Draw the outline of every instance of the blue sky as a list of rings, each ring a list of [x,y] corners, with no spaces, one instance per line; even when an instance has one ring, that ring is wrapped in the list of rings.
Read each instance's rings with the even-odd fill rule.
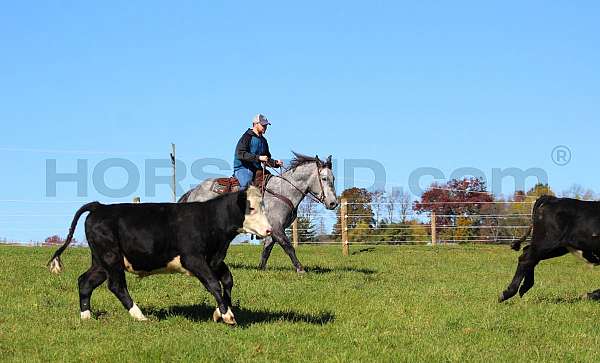
[[[475,167],[491,177],[492,168],[544,168],[554,189],[561,191],[576,183],[600,191],[600,173],[597,167],[599,124],[600,4],[591,1],[557,2],[404,1],[350,2],[214,2],[182,1],[175,3],[147,1],[113,2],[6,2],[0,14],[0,126],[1,200],[18,200],[30,202],[0,202],[0,237],[19,240],[42,239],[51,234],[65,234],[72,214],[81,203],[95,199],[107,202],[128,201],[132,198],[108,198],[97,193],[90,184],[88,197],[77,197],[74,185],[59,184],[57,197],[46,197],[46,159],[56,159],[59,172],[75,172],[77,159],[88,159],[89,174],[102,159],[127,158],[144,170],[144,159],[168,157],[171,141],[177,144],[178,157],[189,166],[199,158],[220,158],[230,163],[235,143],[255,113],[263,112],[274,122],[267,135],[275,157],[290,158],[290,151],[333,156],[338,160],[338,189],[349,184],[364,187],[372,184],[370,172],[359,172],[353,183],[343,180],[343,160],[373,159],[385,166],[388,188],[407,185],[410,174],[419,167],[436,167],[448,175],[460,167]],[[571,163],[561,167],[552,163],[551,152],[556,145],[567,145],[573,153]],[[169,189],[159,188],[155,197],[145,196],[143,182],[134,194],[147,201],[170,200]],[[107,185],[122,185],[124,174],[115,169],[106,174]],[[510,182],[502,191],[512,193]],[[188,177],[185,186],[198,182]]]

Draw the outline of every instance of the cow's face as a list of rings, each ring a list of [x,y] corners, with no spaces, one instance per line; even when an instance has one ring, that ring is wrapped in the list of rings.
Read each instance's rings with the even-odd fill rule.
[[[270,236],[272,228],[264,212],[264,207],[262,201],[262,196],[258,188],[251,186],[247,189],[246,196],[247,195],[245,216],[243,224],[243,228],[244,232],[253,234],[262,237]]]

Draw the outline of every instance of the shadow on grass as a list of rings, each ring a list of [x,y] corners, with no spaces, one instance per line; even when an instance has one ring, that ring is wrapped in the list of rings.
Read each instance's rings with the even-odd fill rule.
[[[94,319],[101,319],[105,318],[108,314],[109,313],[105,310],[99,310],[97,311],[92,311],[92,315]]]
[[[257,323],[271,323],[281,321],[297,323],[307,323],[317,325],[323,325],[331,323],[335,320],[335,316],[331,313],[327,312],[316,315],[293,312],[261,311],[255,311],[234,306],[233,311],[235,315],[238,326],[244,328]],[[212,321],[212,316],[215,308],[204,304],[186,306],[174,306],[169,308],[159,309],[150,307],[143,310],[147,315],[154,316],[160,321],[168,319],[174,316],[180,316],[195,322],[203,322]]]
[[[368,253],[373,252],[377,249],[374,247],[370,247],[368,248],[364,248],[359,250],[352,253],[352,255],[357,255],[363,253]]]
[[[542,303],[559,305],[564,304],[576,304],[589,301],[594,301],[589,299],[585,296],[570,296],[566,297],[548,296],[540,296],[530,299],[534,303]]]
[[[376,273],[378,271],[374,270],[365,268],[345,267],[339,267],[331,268],[316,266],[304,266],[306,273],[323,274],[338,272],[355,272],[364,274],[369,275]],[[254,270],[260,270],[257,266],[245,264],[246,263],[228,263],[228,265],[231,269]],[[267,267],[266,270],[277,271],[287,271],[294,272],[294,267],[283,267],[277,266],[275,267]]]

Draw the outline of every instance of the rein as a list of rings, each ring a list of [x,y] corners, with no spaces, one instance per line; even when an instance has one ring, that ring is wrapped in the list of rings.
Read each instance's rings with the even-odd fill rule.
[[[304,192],[293,183],[282,175],[283,173],[276,171],[277,175],[272,176],[277,177],[285,181],[289,184],[300,193],[302,194],[302,200],[309,194],[313,200],[318,203],[324,204],[325,198],[325,193],[321,178],[321,169],[318,163],[319,162],[315,162],[317,169],[317,176],[321,189],[321,194],[317,197],[314,193],[310,192]],[[295,209],[293,203],[286,197],[269,189],[266,188],[265,183],[263,178],[263,190],[271,194],[277,198],[283,201],[293,210]],[[266,166],[263,163],[263,172]],[[264,199],[264,193],[263,196]]]

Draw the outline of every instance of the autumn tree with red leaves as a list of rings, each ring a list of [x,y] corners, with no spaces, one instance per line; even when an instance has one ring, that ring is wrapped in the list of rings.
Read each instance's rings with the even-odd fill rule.
[[[42,245],[45,246],[58,246],[63,245],[66,240],[57,235],[52,235],[54,236],[47,237]],[[79,242],[74,238],[73,238],[71,243],[75,245]]]
[[[413,209],[418,213],[429,213],[434,212],[438,215],[437,222],[441,225],[454,225],[459,217],[464,217],[480,213],[482,208],[486,203],[495,201],[491,194],[487,192],[485,181],[479,178],[465,178],[461,180],[454,179],[444,184],[433,183],[422,195],[420,201],[416,201],[413,205]]]

